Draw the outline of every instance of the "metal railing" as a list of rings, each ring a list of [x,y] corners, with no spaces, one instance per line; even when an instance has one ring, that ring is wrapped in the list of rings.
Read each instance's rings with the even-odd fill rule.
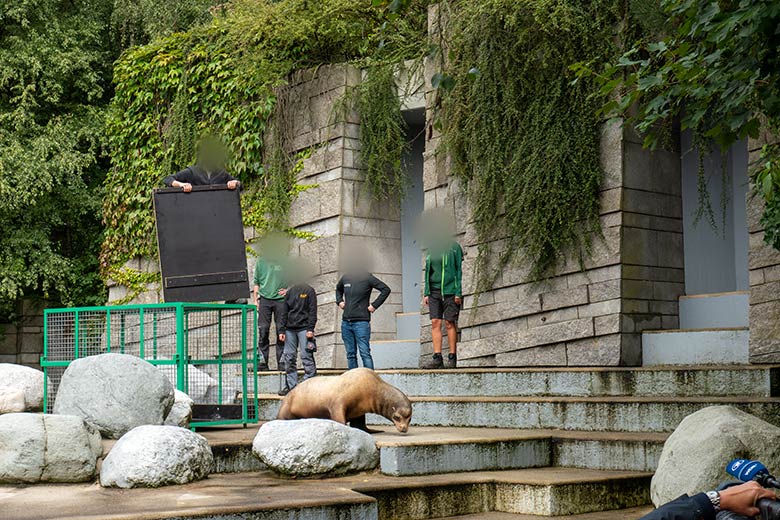
[[[103,353],[116,352],[136,356],[158,367],[177,389],[188,394],[195,402],[192,427],[250,423],[257,422],[257,375],[255,369],[249,376],[249,366],[257,367],[257,315],[255,306],[241,304],[163,303],[149,304],[48,309],[44,310],[44,350],[41,365],[46,375],[44,386],[44,412],[51,410],[62,375],[72,360]]]

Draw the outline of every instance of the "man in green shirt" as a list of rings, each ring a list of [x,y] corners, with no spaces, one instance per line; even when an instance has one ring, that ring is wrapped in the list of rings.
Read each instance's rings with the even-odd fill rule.
[[[434,353],[432,360],[425,364],[423,368],[434,369],[445,368],[457,368],[457,322],[462,302],[462,267],[463,253],[459,244],[454,241],[447,243],[438,243],[432,244],[426,257],[424,277],[425,277],[424,304],[429,306],[432,329],[432,337]],[[448,359],[445,366],[442,354],[442,320],[445,324],[449,349]]]
[[[260,371],[269,370],[269,357],[270,345],[269,338],[272,316],[276,325],[277,331],[283,330],[281,321],[284,310],[284,300],[286,292],[286,283],[280,255],[272,254],[258,257],[257,263],[255,267],[253,282],[253,296],[254,302],[258,309],[258,331],[259,335],[258,348],[263,358],[258,367]],[[284,352],[284,341],[280,339],[277,333],[276,348],[276,355],[278,364]]]

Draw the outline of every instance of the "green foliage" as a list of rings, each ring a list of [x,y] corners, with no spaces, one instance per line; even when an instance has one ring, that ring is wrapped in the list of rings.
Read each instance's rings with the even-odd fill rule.
[[[401,103],[395,79],[396,66],[392,65],[374,66],[368,70],[363,82],[356,87],[356,108],[361,118],[360,138],[362,165],[365,171],[365,179],[371,195],[377,200],[392,199],[400,200],[406,188],[408,180],[402,164],[402,157],[408,147],[406,140],[406,126],[401,111]]]
[[[645,144],[652,148],[675,119],[679,118],[682,129],[692,129],[704,151],[714,145],[724,150],[737,141],[747,137],[756,137],[762,124],[775,133],[780,129],[780,34],[780,3],[774,0],[744,0],[737,2],[722,0],[662,0],[662,9],[672,22],[669,35],[657,41],[638,41],[618,60],[602,69],[580,66],[581,76],[595,73],[601,82],[601,93],[608,98],[602,112],[613,116],[624,117],[646,135]],[[766,239],[777,248],[780,229],[776,215],[780,213],[780,150],[777,145],[764,147],[753,176],[757,192],[767,201],[764,223],[767,227]]]
[[[103,300],[105,291],[97,274],[97,255],[100,239],[100,202],[105,164],[101,154],[104,108],[110,94],[108,82],[112,57],[106,28],[110,14],[110,3],[98,0],[72,2],[57,0],[6,0],[0,7],[0,230],[0,315],[10,308],[18,297],[43,296],[60,303],[89,305]]]
[[[445,47],[449,50],[447,67],[434,81],[443,98],[439,120],[447,152],[451,152],[454,174],[466,184],[480,243],[478,262],[480,291],[489,288],[502,267],[514,260],[528,264],[531,279],[550,277],[568,254],[578,257],[590,251],[592,238],[600,231],[598,196],[600,182],[599,147],[601,122],[596,115],[599,105],[591,96],[595,88],[593,81],[572,82],[569,65],[581,59],[605,60],[613,55],[613,26],[622,17],[615,1],[541,0],[518,2],[510,0],[487,0],[451,2]],[[488,270],[489,241],[503,239],[502,249],[492,268]]]
[[[288,131],[295,115],[286,110],[286,81],[290,72],[326,63],[350,61],[367,66],[377,54],[384,60],[401,60],[411,48],[421,54],[425,31],[418,15],[411,21],[399,15],[388,21],[384,3],[368,0],[236,0],[217,13],[211,23],[183,33],[177,33],[127,51],[115,65],[115,94],[108,123],[112,168],[106,180],[107,191],[104,208],[106,232],[101,259],[102,270],[108,277],[133,256],[155,256],[151,192],[173,169],[182,167],[191,155],[192,144],[203,131],[221,135],[232,155],[228,170],[241,179],[246,188],[242,198],[245,224],[263,231],[285,229],[291,200],[301,188],[295,184],[297,162]]]
[[[211,18],[209,11],[214,5],[219,4],[219,0],[113,0],[113,9],[111,19],[111,32],[117,48],[124,49],[134,46],[145,44],[154,39],[166,36],[176,32],[184,31],[193,26],[208,22]]]

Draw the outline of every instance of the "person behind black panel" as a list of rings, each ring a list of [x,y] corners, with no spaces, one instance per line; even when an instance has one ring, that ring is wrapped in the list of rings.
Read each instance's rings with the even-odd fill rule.
[[[198,144],[197,163],[167,177],[162,182],[169,187],[180,187],[184,192],[188,193],[192,191],[192,186],[221,185],[226,185],[228,189],[234,190],[242,186],[238,179],[227,173],[226,168],[228,154],[219,139],[213,136],[208,136],[201,139]]]

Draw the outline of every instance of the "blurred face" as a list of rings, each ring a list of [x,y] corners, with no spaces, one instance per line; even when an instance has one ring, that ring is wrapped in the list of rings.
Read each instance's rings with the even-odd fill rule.
[[[224,169],[227,162],[227,153],[225,148],[219,140],[215,138],[205,138],[200,142],[198,156],[198,164],[208,172],[216,172]]]

